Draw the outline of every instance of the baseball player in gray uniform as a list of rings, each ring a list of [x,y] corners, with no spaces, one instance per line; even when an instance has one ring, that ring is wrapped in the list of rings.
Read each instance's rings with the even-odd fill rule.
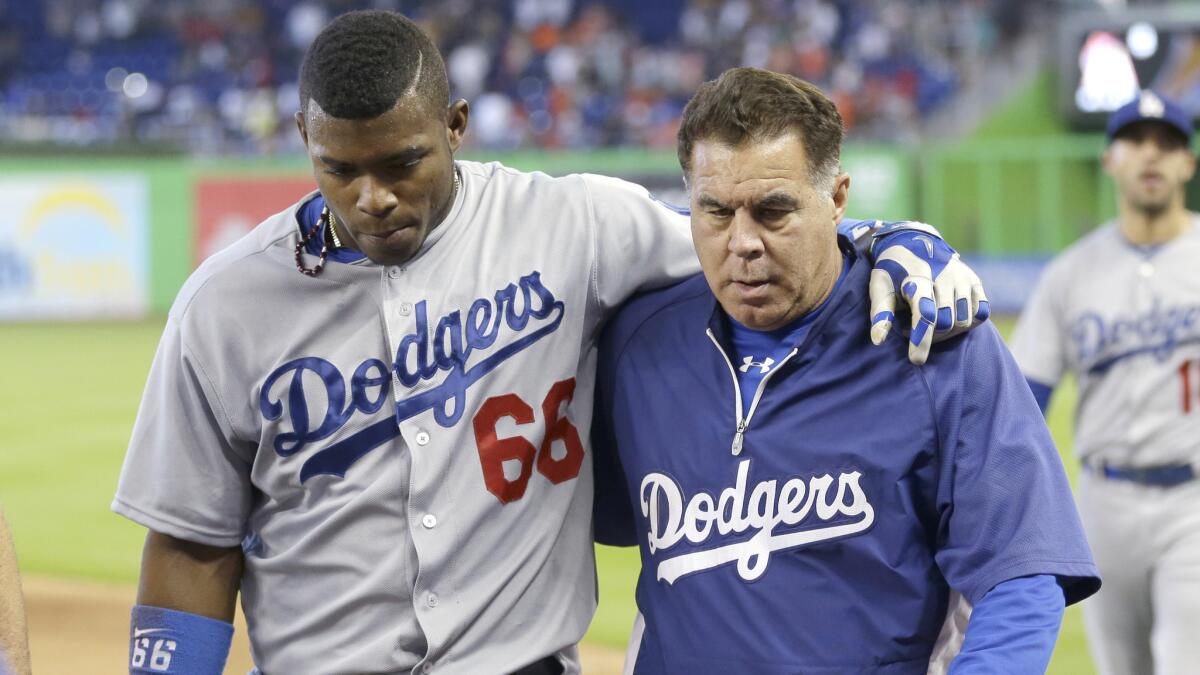
[[[140,408],[113,508],[149,528],[131,631],[131,673],[219,673],[227,653],[235,599],[240,590],[256,664],[262,673],[575,673],[580,669],[575,648],[595,611],[596,592],[591,530],[592,470],[588,447],[599,327],[630,294],[687,277],[698,270],[685,217],[629,182],[589,175],[558,178],[454,159],[468,122],[467,103],[449,101],[445,68],[432,42],[404,17],[383,11],[339,16],[315,39],[302,67],[300,126],[320,190],[259,225],[245,238],[205,262],[185,284],[170,313]],[[945,308],[970,300],[970,316],[935,317],[944,334],[967,327],[984,303],[975,275],[955,258],[933,275],[924,249],[946,245],[924,237],[924,245],[897,253],[882,241],[878,259],[908,268],[917,286],[902,280],[873,303],[875,329],[889,322],[897,287],[918,305],[914,359],[925,358],[937,301],[919,289],[935,290]]]
[[[1185,184],[1193,177],[1196,161],[1189,147],[1193,131],[1191,116],[1173,103],[1148,90],[1110,116],[1104,166],[1117,187],[1119,216],[1065,250],[1046,270],[1018,323],[1011,348],[1044,409],[1054,385],[1068,369],[1077,375],[1079,396],[1075,417],[1075,448],[1084,466],[1078,493],[1081,515],[1105,586],[1083,605],[1091,652],[1102,674],[1200,673],[1200,482],[1196,474],[1200,453],[1200,222],[1184,205]]]

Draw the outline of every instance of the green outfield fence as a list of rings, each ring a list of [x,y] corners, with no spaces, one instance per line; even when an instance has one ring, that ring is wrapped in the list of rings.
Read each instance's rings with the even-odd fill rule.
[[[938,225],[960,249],[990,256],[1056,252],[1115,213],[1113,188],[1102,167],[1103,141],[1102,137],[1074,137],[979,141],[952,146],[936,147],[923,153],[915,165],[920,174],[920,218]]]
[[[890,146],[848,145],[842,160],[852,177],[850,216],[890,219],[915,218],[935,223],[961,251],[989,256],[1044,256],[1060,249],[1112,215],[1115,209],[1112,186],[1102,169],[1103,138],[1099,136],[1056,136],[1036,138],[978,141],[900,148]],[[197,221],[197,185],[209,180],[280,178],[311,180],[304,158],[270,159],[204,159],[172,155],[114,156],[77,155],[67,156],[5,154],[0,160],[0,186],[10,180],[60,175],[68,177],[140,176],[146,182],[148,224],[149,309],[164,312],[194,265]],[[512,153],[487,157],[520,169],[538,169],[554,175],[580,171],[617,175],[642,183],[666,200],[678,203],[686,199],[676,160],[670,151],[607,150],[582,153]],[[1197,202],[1195,189],[1188,201]]]

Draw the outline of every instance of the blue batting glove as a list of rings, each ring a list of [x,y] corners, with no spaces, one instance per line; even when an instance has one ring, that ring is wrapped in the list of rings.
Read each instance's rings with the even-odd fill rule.
[[[881,344],[890,330],[895,317],[898,296],[903,298],[911,310],[912,324],[909,336],[909,358],[915,365],[923,364],[927,359],[931,344],[963,333],[989,317],[990,309],[979,278],[960,258],[933,227],[913,220],[882,225],[873,235],[872,252],[875,262],[870,281],[872,327],[871,337],[874,344]]]

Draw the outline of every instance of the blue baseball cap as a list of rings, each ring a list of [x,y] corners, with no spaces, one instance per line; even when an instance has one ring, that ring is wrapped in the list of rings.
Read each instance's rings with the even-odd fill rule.
[[[1176,103],[1150,90],[1143,90],[1136,98],[1118,109],[1109,117],[1106,128],[1108,140],[1111,142],[1122,129],[1139,122],[1150,121],[1162,123],[1180,132],[1190,145],[1193,134],[1193,117]]]

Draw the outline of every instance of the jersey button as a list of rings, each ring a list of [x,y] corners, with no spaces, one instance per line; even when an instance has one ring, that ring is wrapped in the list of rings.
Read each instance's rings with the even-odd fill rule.
[[[425,514],[422,519],[422,525],[427,529],[433,529],[437,524],[437,519],[435,515],[431,514]]]
[[[415,437],[416,443],[420,446],[424,446],[428,444],[430,440],[430,436],[427,432],[422,430],[417,433]]]
[[[429,608],[433,608],[437,607],[439,603],[439,599],[437,595],[433,593],[429,593],[426,598],[426,604]]]
[[[421,670],[424,673],[428,673],[432,672],[433,668],[433,664],[430,662],[426,662],[422,665]]]
[[[400,272],[398,268],[392,267],[394,268],[389,268],[387,274],[389,278],[394,279],[398,278]]]
[[[1139,266],[1139,272],[1142,277],[1147,278],[1153,276],[1155,269],[1152,263],[1146,262],[1142,262]]]
[[[402,302],[399,307],[399,313],[403,316],[409,316],[413,310],[413,304],[406,302]]]

